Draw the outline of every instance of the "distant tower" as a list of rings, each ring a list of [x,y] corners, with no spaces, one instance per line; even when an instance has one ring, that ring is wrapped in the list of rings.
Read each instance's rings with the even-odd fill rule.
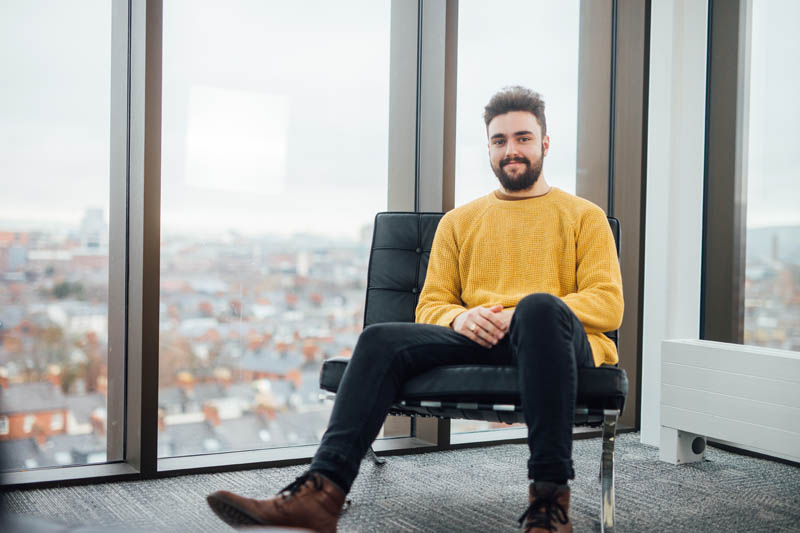
[[[369,223],[361,226],[359,230],[359,238],[361,243],[370,244],[372,240],[373,224]]]
[[[306,251],[302,251],[297,254],[296,263],[296,271],[298,275],[302,276],[307,277],[310,271],[311,266],[312,262],[311,254]]]
[[[104,219],[104,211],[100,208],[87,208],[81,221],[80,232],[81,244],[88,248],[99,248],[107,246],[108,242],[108,229]]]
[[[776,231],[775,233],[772,234],[771,247],[771,257],[774,262],[779,262],[779,237]]]

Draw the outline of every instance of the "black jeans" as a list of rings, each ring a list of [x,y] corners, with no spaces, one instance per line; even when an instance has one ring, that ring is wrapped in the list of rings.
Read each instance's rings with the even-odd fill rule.
[[[584,328],[572,311],[558,298],[548,294],[536,293],[523,298],[517,305],[507,334],[495,347],[487,349],[449,328],[431,325],[407,323],[386,323],[369,326],[361,334],[340,384],[329,424],[309,469],[331,473],[347,493],[358,473],[361,460],[378,433],[405,380],[437,366],[455,364],[478,364],[517,365],[521,382],[520,387],[531,455],[528,464],[528,477],[540,481],[555,481],[574,478],[572,463],[572,430],[577,384],[577,367],[594,366],[591,350]]]

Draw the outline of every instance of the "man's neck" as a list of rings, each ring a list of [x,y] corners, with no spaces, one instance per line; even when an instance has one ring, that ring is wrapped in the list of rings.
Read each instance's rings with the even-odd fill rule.
[[[503,200],[519,200],[541,196],[547,194],[551,188],[542,175],[541,175],[534,185],[528,189],[520,191],[510,191],[501,186],[496,192],[497,197]]]

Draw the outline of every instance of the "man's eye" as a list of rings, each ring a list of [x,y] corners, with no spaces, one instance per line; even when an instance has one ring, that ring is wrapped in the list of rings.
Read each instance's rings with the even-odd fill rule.
[[[494,141],[495,146],[496,145],[500,145],[504,144],[504,140],[498,139]]]
[[[520,140],[522,142],[528,142],[532,140],[532,138],[530,137],[520,137],[519,141]]]

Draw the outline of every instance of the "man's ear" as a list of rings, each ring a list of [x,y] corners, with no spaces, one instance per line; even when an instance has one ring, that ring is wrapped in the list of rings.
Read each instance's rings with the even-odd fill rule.
[[[545,135],[542,140],[542,157],[546,156],[549,150],[550,139],[548,135]]]

